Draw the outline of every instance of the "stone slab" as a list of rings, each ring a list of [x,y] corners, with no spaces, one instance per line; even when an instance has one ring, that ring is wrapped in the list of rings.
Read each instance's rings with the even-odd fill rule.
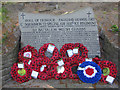
[[[100,50],[98,34],[97,22],[95,18],[94,17],[94,13],[92,8],[88,7],[87,8],[83,8],[79,10],[72,12],[68,14],[60,15],[42,14],[27,13],[23,12],[19,12],[19,25],[21,32],[21,41],[22,45],[21,46],[23,47],[29,44],[29,45],[34,46],[38,51],[43,44],[48,43],[54,43],[59,50],[65,43],[77,43],[77,42],[81,43],[88,48],[89,52],[88,54],[90,58],[96,56],[96,55],[100,56]]]
[[[74,88],[72,87],[77,88],[95,88],[91,85],[93,84],[89,84],[86,83],[82,84],[67,84],[67,88]]]
[[[60,83],[62,81],[58,80],[52,79],[54,80],[50,79],[52,80],[45,80],[33,79],[29,81],[21,84],[13,80],[8,81],[3,87],[4,88],[83,88],[87,89],[87,88],[91,89],[95,89],[96,88],[97,89],[102,88],[100,89],[105,88],[118,88],[118,82],[114,82],[113,84],[106,84],[102,82],[99,82],[95,85],[89,83],[85,83],[71,82],[65,81],[69,79],[61,80],[66,82]]]
[[[107,87],[112,88],[119,88],[118,83],[116,80],[112,83],[114,84],[107,84],[100,82],[99,81],[96,85],[96,88],[109,88]]]

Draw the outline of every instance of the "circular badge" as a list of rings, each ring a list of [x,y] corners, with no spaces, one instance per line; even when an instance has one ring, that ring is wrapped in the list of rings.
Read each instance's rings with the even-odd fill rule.
[[[92,83],[93,84],[98,82],[101,78],[102,71],[101,70],[100,66],[99,66],[95,63],[94,62],[86,61],[87,62],[83,62],[83,63],[79,65],[77,72],[78,75],[81,80],[86,83]]]

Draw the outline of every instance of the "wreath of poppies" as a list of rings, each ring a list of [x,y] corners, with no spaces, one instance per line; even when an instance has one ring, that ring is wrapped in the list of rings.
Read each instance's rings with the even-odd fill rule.
[[[100,61],[98,65],[101,67],[102,71],[102,75],[100,81],[105,83],[109,83],[106,81],[106,79],[108,76],[108,75],[114,78],[116,78],[117,73],[117,69],[114,63],[110,61],[105,61],[107,60],[103,61]]]
[[[65,79],[67,78],[79,80],[79,77],[83,82],[87,83],[91,83],[93,84],[98,82],[99,80],[105,83],[112,83],[116,77],[117,73],[117,69],[115,65],[115,64],[110,61],[100,61],[102,60],[98,57],[90,58],[89,60],[88,55],[88,51],[86,47],[82,44],[81,43],[77,43],[73,44],[73,43],[64,44],[60,50],[60,55],[58,51],[54,44],[50,43],[45,43],[39,50],[39,54],[38,54],[36,49],[33,47],[29,45],[26,46],[22,48],[18,54],[18,58],[20,63],[15,63],[11,68],[11,75],[14,80],[20,83],[26,82],[32,79],[33,78],[37,78],[43,80],[47,80],[53,78],[57,79],[55,80],[61,79]],[[52,57],[50,58],[45,55],[45,53],[46,51],[52,53]],[[67,51],[67,55],[66,53]]]
[[[69,44],[64,44],[60,50],[60,52],[62,56],[63,57],[67,57],[65,58],[69,57],[66,55],[66,51],[69,49],[73,49],[74,48],[74,44],[72,43],[67,43]]]
[[[27,61],[35,59],[37,56],[38,58],[38,53],[36,49],[33,47],[29,45],[28,45],[24,47],[23,47],[18,54],[18,58],[19,62],[23,62],[21,61],[27,60]]]
[[[49,63],[50,64],[52,64],[57,58],[58,60],[59,54],[58,49],[55,47],[52,53],[53,54],[51,58],[47,57],[45,54],[45,53],[47,50],[49,45],[55,46],[55,45],[51,43],[47,43],[43,45],[39,50],[39,54],[40,58],[43,58],[43,61]],[[48,62],[48,61],[49,61],[50,62]]]
[[[27,66],[24,64],[24,68],[18,68],[18,63],[14,63],[12,67],[11,68],[11,72],[10,72],[13,79],[18,82],[21,83],[26,82],[32,79],[31,76],[31,72],[32,72],[31,68]]]
[[[46,80],[51,79],[50,65],[49,64],[45,62],[46,63],[40,61],[43,61],[43,59],[39,58],[34,60],[31,62],[31,69],[39,73],[37,78],[42,80]]]
[[[86,47],[84,46],[82,45],[84,44],[78,43],[74,43],[76,44],[71,43],[65,44],[64,44],[60,50],[61,56],[66,58],[66,60],[67,58],[70,63],[71,64],[77,62],[77,63],[81,63],[85,61],[85,58],[89,57],[88,56],[88,51]],[[72,50],[76,48],[78,48],[78,53],[74,54],[70,57],[67,56],[66,53],[67,50]]]
[[[66,79],[68,77],[70,70],[69,68],[70,64],[69,62],[65,62],[65,59],[62,59],[64,63],[64,64],[60,66],[58,63],[58,61],[61,61],[59,60],[55,61],[54,64],[51,64],[50,70],[52,74],[51,73],[51,77],[57,79],[55,80],[62,79]]]
[[[71,79],[75,79],[78,80],[79,76],[78,78],[77,71],[77,69],[79,65],[79,63],[73,63],[72,65],[71,63],[69,70],[70,68],[69,72],[70,70],[69,75],[70,80]]]
[[[78,75],[81,80],[86,83],[92,83],[93,84],[98,82],[101,78],[102,71],[101,70],[100,66],[99,66],[95,63],[93,62],[88,61],[84,62],[80,65],[79,66],[77,72]]]

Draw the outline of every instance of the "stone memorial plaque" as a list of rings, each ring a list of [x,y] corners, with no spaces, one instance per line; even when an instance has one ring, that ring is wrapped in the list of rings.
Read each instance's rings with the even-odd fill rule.
[[[93,8],[88,7],[87,8],[83,8],[77,11],[72,12],[72,13],[60,15],[43,14],[39,14],[20,12],[19,15],[19,24],[21,32],[21,39],[22,47],[23,47],[29,44],[30,45],[34,47],[38,50],[43,44],[47,43],[51,43],[55,44],[58,49],[60,50],[61,47],[66,43],[77,43],[77,42],[81,43],[88,48],[89,52],[88,54],[90,58],[96,56],[96,55],[100,56],[100,50],[98,34],[97,22],[95,18],[94,17],[94,13],[92,9]]]

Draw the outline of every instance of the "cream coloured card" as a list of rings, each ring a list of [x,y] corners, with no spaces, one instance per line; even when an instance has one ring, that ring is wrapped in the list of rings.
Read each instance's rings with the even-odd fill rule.
[[[24,63],[18,63],[18,68],[24,68]]]
[[[112,84],[115,78],[111,76],[108,75],[106,79],[106,81],[110,83],[111,84]]]
[[[55,46],[54,46],[50,44],[49,43],[47,50],[48,52],[53,53]]]
[[[69,49],[68,51],[67,49],[67,53],[69,57],[72,57],[73,53],[73,50]]]
[[[32,71],[31,77],[35,78],[36,80],[37,78],[39,73],[35,71]]]
[[[59,66],[63,66],[64,64],[63,60],[58,60],[58,62],[57,62]]]
[[[30,52],[24,52],[24,57],[31,58],[32,57],[32,53]]]
[[[73,53],[76,54],[78,54],[78,49],[80,48],[77,47],[73,49]]]

